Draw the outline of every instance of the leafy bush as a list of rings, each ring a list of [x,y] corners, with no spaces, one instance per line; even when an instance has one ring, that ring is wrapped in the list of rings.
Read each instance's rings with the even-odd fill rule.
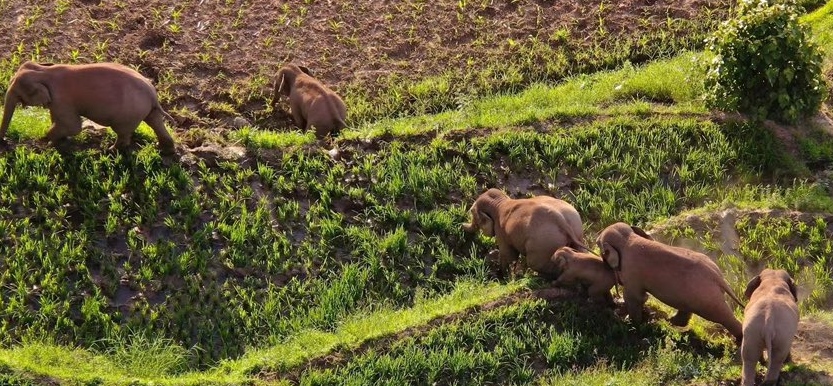
[[[758,118],[794,122],[817,111],[826,93],[822,72],[822,56],[817,46],[810,42],[807,28],[799,23],[797,16],[799,7],[792,1],[784,1],[772,4],[764,0],[742,0],[738,9],[738,16],[724,23],[710,40],[709,49],[717,54],[711,65],[706,79],[707,101],[711,107],[750,114]]]

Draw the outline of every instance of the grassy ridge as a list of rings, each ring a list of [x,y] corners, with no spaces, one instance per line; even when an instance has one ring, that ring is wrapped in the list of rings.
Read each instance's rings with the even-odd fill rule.
[[[242,361],[204,373],[192,373],[170,382],[191,382],[189,378],[231,383],[238,371],[249,374],[260,369],[282,369],[337,346],[338,339],[355,345],[361,340],[339,335],[345,317],[382,308],[405,308],[450,292],[462,277],[483,283],[491,279],[481,259],[493,244],[482,238],[466,235],[458,228],[468,204],[485,187],[502,186],[515,196],[547,194],[568,198],[585,216],[591,232],[619,219],[642,225],[712,201],[773,199],[792,208],[831,210],[816,186],[783,183],[793,176],[807,176],[808,168],[783,152],[776,137],[751,123],[713,122],[702,117],[679,117],[680,112],[702,113],[693,100],[688,108],[667,107],[668,116],[630,116],[634,112],[666,109],[647,102],[691,101],[693,84],[671,76],[657,80],[656,74],[671,60],[647,74],[634,69],[621,87],[604,73],[573,92],[587,97],[559,113],[557,94],[538,87],[517,100],[543,100],[515,120],[501,120],[526,104],[507,97],[484,102],[476,110],[425,118],[414,132],[423,132],[448,118],[442,129],[529,124],[542,119],[601,114],[614,115],[609,121],[551,127],[546,134],[511,129],[453,140],[439,137],[426,144],[402,139],[365,143],[345,139],[339,160],[315,150],[266,151],[258,139],[247,142],[251,154],[239,162],[165,163],[149,145],[133,155],[117,156],[90,150],[69,154],[19,147],[0,156],[0,231],[2,261],[0,331],[4,346],[27,345],[2,354],[22,358],[55,355],[54,363],[31,371],[56,374],[53,365],[75,354],[90,365],[114,358],[27,344],[38,338],[53,343],[97,348],[128,347],[143,335],[179,346],[175,365],[160,372],[178,374],[250,352]],[[412,380],[474,372],[477,381],[510,379],[522,384],[552,375],[542,369],[582,369],[591,365],[591,346],[612,350],[603,356],[638,370],[672,358],[671,368],[650,374],[663,383],[699,379],[714,355],[722,365],[713,372],[726,375],[720,348],[674,357],[672,345],[691,343],[662,327],[648,326],[638,332],[649,344],[629,352],[601,345],[607,335],[578,336],[581,310],[566,311],[554,320],[576,320],[574,326],[556,325],[544,304],[532,303],[510,307],[400,342],[390,349],[363,354],[338,368],[314,369],[302,375],[303,383],[326,384],[350,377],[352,383],[373,380],[377,371]],[[276,354],[293,346],[279,346],[311,328],[324,344],[294,359]],[[766,223],[760,230],[747,230],[749,239],[773,248],[785,240],[769,238],[764,230],[789,228],[792,224]],[[808,267],[823,273],[827,243],[809,244]],[[668,350],[650,363],[634,359],[659,350]],[[828,164],[832,154],[822,148],[815,168]],[[25,123],[15,123],[19,138],[33,137]],[[815,238],[822,228],[809,227],[802,237]],[[830,294],[813,292],[813,304],[820,304]],[[128,372],[113,374],[121,383],[137,374]],[[637,98],[610,111],[609,102]],[[800,251],[777,255],[784,263]],[[58,378],[71,377],[74,361]],[[249,348],[276,345],[274,349],[257,352]],[[396,135],[407,135],[410,126],[403,125]],[[744,252],[764,254],[749,244]],[[31,358],[13,363],[17,371]],[[612,328],[614,339],[625,332]],[[536,331],[547,331],[542,342]],[[379,132],[370,124],[366,133]]]
[[[169,341],[146,339],[130,342],[123,351],[108,351],[103,353],[80,349],[69,349],[39,342],[8,350],[0,350],[0,366],[6,365],[23,372],[29,372],[58,379],[87,383],[102,382],[106,384],[119,384],[146,383],[179,385],[218,384],[238,384],[252,380],[254,375],[262,371],[280,371],[293,368],[312,358],[325,354],[336,348],[353,348],[361,342],[421,325],[437,317],[461,312],[472,306],[484,304],[518,291],[525,282],[521,281],[506,286],[460,282],[448,295],[435,299],[418,300],[414,307],[402,310],[381,310],[364,315],[344,319],[334,331],[308,329],[288,337],[280,345],[267,349],[251,351],[238,360],[225,361],[210,371],[183,373],[183,366],[191,353],[186,350],[177,350],[177,346]]]

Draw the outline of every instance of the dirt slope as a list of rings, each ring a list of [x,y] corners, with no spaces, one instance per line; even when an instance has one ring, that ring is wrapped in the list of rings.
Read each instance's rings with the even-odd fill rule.
[[[695,17],[712,22],[722,19],[730,2],[709,0],[550,1],[473,2],[459,1],[331,1],[169,0],[77,1],[0,1],[0,24],[8,28],[0,42],[0,92],[5,86],[5,79],[20,61],[32,57],[59,62],[86,62],[112,60],[133,65],[159,85],[165,107],[181,109],[174,113],[185,128],[200,123],[205,116],[224,119],[210,122],[215,125],[230,122],[230,117],[241,114],[265,124],[284,125],[288,116],[265,111],[272,77],[281,63],[292,60],[307,64],[318,76],[338,90],[363,96],[374,95],[391,84],[452,72],[451,82],[471,72],[488,71],[487,77],[497,83],[516,84],[523,79],[541,78],[563,72],[549,67],[582,69],[562,62],[582,62],[594,59],[578,48],[597,49],[599,56],[615,49],[632,50],[622,45],[625,36],[634,37],[634,60],[644,60],[650,52],[636,48],[653,44],[652,40],[668,39],[656,47],[686,46],[682,39],[702,24],[684,22]],[[515,73],[506,66],[511,62],[526,73]],[[569,45],[568,55],[551,49]],[[412,96],[402,96],[398,104],[407,104]]]

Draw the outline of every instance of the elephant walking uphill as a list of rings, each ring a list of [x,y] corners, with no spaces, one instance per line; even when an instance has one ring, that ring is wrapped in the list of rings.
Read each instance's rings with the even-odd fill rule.
[[[736,338],[736,342],[739,346],[743,336],[741,323],[737,320],[722,294],[727,294],[743,308],[743,304],[733,292],[716,264],[706,255],[686,249],[666,245],[655,240],[641,229],[620,222],[609,226],[602,231],[597,240],[604,262],[612,268],[623,288],[623,294],[627,313],[634,322],[641,323],[643,307],[649,293],[662,302],[679,310],[669,321],[676,326],[686,326],[693,313],[713,322],[723,325]]]
[[[471,223],[462,225],[466,232],[475,232],[479,229],[485,236],[494,236],[498,246],[500,274],[507,272],[511,264],[517,260],[521,254],[525,256],[527,266],[549,280],[556,278],[560,271],[558,266],[553,262],[552,257],[555,251],[565,246],[586,250],[583,240],[583,230],[581,217],[574,207],[564,201],[548,196],[540,196],[524,199],[512,199],[500,190],[492,188],[480,195],[470,208]]]
[[[744,311],[743,329],[744,337],[741,347],[741,355],[743,363],[742,386],[751,386],[755,383],[756,365],[761,358],[763,352],[767,351],[768,366],[763,385],[775,385],[779,380],[782,366],[789,359],[793,339],[798,329],[799,317],[797,290],[795,283],[788,273],[783,270],[764,269],[761,273],[748,282],[744,295],[750,300]]]
[[[133,134],[142,120],[152,128],[158,139],[160,152],[171,154],[175,152],[175,142],[166,130],[164,123],[165,118],[173,120],[160,106],[156,90],[149,80],[130,68],[116,63],[104,63],[69,65],[27,62],[22,64],[14,75],[5,97],[3,118],[0,127],[0,139],[4,138],[17,104],[25,106],[41,106],[49,108],[52,125],[45,138],[54,143],[61,139],[79,134],[82,129],[81,117],[85,117],[100,125],[111,127],[117,134],[117,141],[111,148],[124,148],[131,144]]]
[[[290,111],[294,121],[299,128],[306,131],[314,128],[316,137],[322,139],[329,135],[337,135],[340,130],[346,127],[345,123],[346,117],[346,105],[338,95],[314,77],[308,67],[292,64],[287,64],[280,69],[276,78],[272,104],[277,104],[281,94],[289,98]]]

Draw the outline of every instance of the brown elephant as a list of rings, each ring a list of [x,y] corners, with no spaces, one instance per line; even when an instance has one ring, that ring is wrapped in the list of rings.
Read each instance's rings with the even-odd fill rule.
[[[613,269],[618,281],[623,287],[623,295],[627,313],[634,322],[641,323],[643,307],[649,293],[662,302],[679,310],[669,321],[676,326],[686,326],[693,313],[713,322],[723,325],[736,338],[736,343],[740,344],[743,336],[741,324],[723,298],[724,292],[740,305],[744,306],[731,289],[717,265],[706,255],[686,249],[666,245],[655,240],[641,229],[620,222],[609,226],[601,232],[597,239],[604,262]]]
[[[52,125],[45,138],[53,143],[70,136],[78,135],[82,129],[82,116],[102,126],[109,126],[117,133],[117,141],[111,148],[124,148],[131,144],[133,133],[142,121],[146,122],[153,130],[157,137],[160,150],[167,154],[175,153],[175,142],[164,126],[165,118],[173,120],[160,106],[156,90],[149,80],[130,68],[116,63],[102,63],[73,65],[27,62],[21,65],[13,77],[5,97],[3,120],[0,126],[0,139],[4,138],[17,104],[25,106],[43,106],[49,108]]]
[[[307,67],[291,64],[287,64],[280,69],[276,79],[272,104],[276,105],[281,95],[288,96],[291,114],[298,127],[306,131],[314,127],[316,137],[321,140],[328,135],[337,135],[340,130],[346,127],[345,122],[347,114],[345,104],[339,95],[313,77],[312,73]]]
[[[561,247],[553,255],[552,259],[559,272],[558,278],[553,282],[554,286],[564,287],[579,284],[586,289],[588,295],[592,301],[611,306],[615,305],[610,290],[615,284],[615,276],[613,272],[600,257],[586,252],[582,252],[570,247]]]
[[[751,386],[755,384],[756,364],[762,357],[762,352],[767,351],[768,366],[763,385],[774,385],[778,383],[782,366],[789,359],[792,342],[798,328],[799,318],[797,291],[794,281],[785,270],[764,269],[761,273],[749,281],[744,294],[749,300],[744,312],[743,329],[744,338],[741,347],[741,356],[743,361],[742,386]]]
[[[551,258],[557,249],[564,246],[569,246],[580,249],[586,249],[583,240],[583,230],[581,217],[574,207],[562,200],[547,196],[540,196],[524,199],[512,199],[500,190],[492,188],[480,195],[470,208],[472,221],[468,224],[463,224],[463,229],[468,232],[482,231],[486,236],[494,236],[498,247],[498,262],[501,275],[507,271],[512,263],[518,260],[520,254],[525,256],[525,265],[548,279],[555,279],[558,273],[556,265]]]

